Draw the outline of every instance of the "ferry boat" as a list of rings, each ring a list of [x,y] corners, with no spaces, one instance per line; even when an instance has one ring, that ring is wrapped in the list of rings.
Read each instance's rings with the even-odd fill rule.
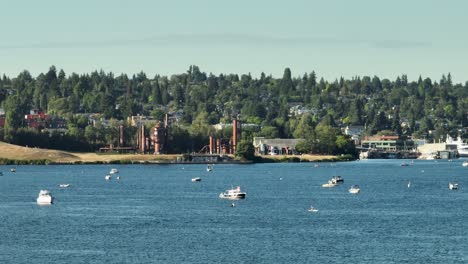
[[[360,191],[360,187],[358,185],[354,185],[349,189],[349,193],[354,194],[358,194]]]
[[[219,194],[219,198],[226,199],[235,199],[233,200],[239,199],[243,199],[246,197],[246,193],[241,191],[240,186],[238,186],[235,188],[229,189]]]
[[[42,205],[52,204],[53,202],[53,198],[51,194],[48,190],[40,190],[39,194],[37,198],[37,204]]]
[[[109,173],[112,174],[114,174],[119,173],[118,169],[112,168]]]

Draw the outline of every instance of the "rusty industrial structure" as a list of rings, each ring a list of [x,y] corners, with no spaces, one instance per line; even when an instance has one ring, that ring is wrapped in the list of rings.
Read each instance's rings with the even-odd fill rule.
[[[209,137],[209,154],[216,154],[220,155],[231,154],[235,154],[236,148],[236,146],[238,142],[238,138],[240,138],[241,124],[235,117],[232,122],[233,129],[231,138],[215,138],[212,136]]]
[[[146,132],[146,128],[144,124],[142,124],[138,127],[137,140],[137,146],[138,152],[143,153],[148,153],[154,150],[153,154],[164,154],[167,150],[168,125],[168,116],[166,113],[165,117],[164,124],[158,123],[150,129],[149,136]]]

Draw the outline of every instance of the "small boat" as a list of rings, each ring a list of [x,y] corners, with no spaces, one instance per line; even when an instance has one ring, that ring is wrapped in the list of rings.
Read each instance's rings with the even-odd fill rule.
[[[113,177],[110,175],[106,175],[105,178],[105,180],[109,180]]]
[[[117,176],[116,179],[119,180],[122,178],[119,176]]]
[[[336,184],[340,184],[344,182],[344,179],[340,176],[336,176],[332,177],[331,181]]]
[[[330,180],[326,183],[321,185],[323,186],[321,187],[329,188],[337,186],[339,184],[332,182],[334,181]]]
[[[207,172],[209,172],[213,171],[213,165],[207,165],[207,169],[206,167]]]
[[[468,167],[468,161],[464,161],[462,164],[463,167]]]
[[[11,168],[10,171],[12,172],[16,172],[16,168]]]
[[[360,191],[360,187],[358,185],[354,185],[349,189],[349,193],[354,194],[358,194]]]
[[[321,166],[319,164],[315,164],[314,167],[315,168],[319,168]]]
[[[409,166],[409,164],[407,163],[401,163],[400,166]]]
[[[231,203],[230,207],[235,207],[237,205],[235,203]]]
[[[70,184],[60,184],[59,187],[62,188],[66,188],[70,187]]]
[[[114,174],[119,173],[118,169],[112,168],[109,173],[112,174]]]
[[[39,194],[37,198],[37,204],[42,205],[52,204],[53,202],[53,198],[51,194],[48,190],[40,190]]]
[[[226,199],[236,200],[239,199],[243,199],[246,197],[246,193],[241,191],[240,186],[237,186],[237,188],[234,188],[226,190],[226,191],[219,194],[219,198]]]
[[[407,188],[410,188],[411,186],[411,181],[408,181],[407,186]]]
[[[308,210],[308,212],[318,212],[318,209],[313,207],[312,205]]]
[[[448,187],[449,187],[450,190],[458,190],[458,183],[449,183]]]
[[[192,178],[191,181],[194,182],[200,182],[201,180],[201,178],[199,177],[195,177],[197,178]]]

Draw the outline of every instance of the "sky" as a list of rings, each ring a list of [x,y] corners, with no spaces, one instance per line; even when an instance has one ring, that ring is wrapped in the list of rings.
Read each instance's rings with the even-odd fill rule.
[[[341,77],[370,76],[393,79],[402,74],[407,74],[409,80],[417,80],[420,75],[439,81],[442,75],[450,72],[454,81],[463,83],[468,80],[468,14],[468,1],[460,0],[437,1],[433,0],[352,0],[332,0],[328,1],[302,0],[275,1],[271,0],[238,0],[234,1],[212,0],[183,1],[179,0],[136,0],[130,1],[108,0],[42,0],[0,0],[0,73],[12,77],[26,69],[34,76],[47,71],[52,64],[66,72],[89,73],[95,70],[111,71],[115,74],[125,73],[130,75],[143,71],[149,76],[178,74],[187,71],[190,65],[198,65],[203,72],[218,74],[222,73],[251,74],[258,77],[263,72],[280,78],[285,68],[289,67],[295,77],[315,71],[317,75],[331,81]]]

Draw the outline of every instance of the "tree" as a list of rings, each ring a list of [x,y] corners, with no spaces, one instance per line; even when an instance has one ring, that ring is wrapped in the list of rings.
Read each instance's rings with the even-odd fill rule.
[[[237,144],[236,149],[236,151],[235,156],[239,158],[247,160],[251,160],[251,161],[255,159],[255,149],[252,143],[246,140],[242,140]]]
[[[20,128],[22,123],[23,115],[22,111],[21,102],[17,95],[13,95],[8,97],[5,103],[5,112],[6,116],[5,117],[4,136],[4,140],[7,142],[14,143],[15,139],[15,134],[18,128]]]

